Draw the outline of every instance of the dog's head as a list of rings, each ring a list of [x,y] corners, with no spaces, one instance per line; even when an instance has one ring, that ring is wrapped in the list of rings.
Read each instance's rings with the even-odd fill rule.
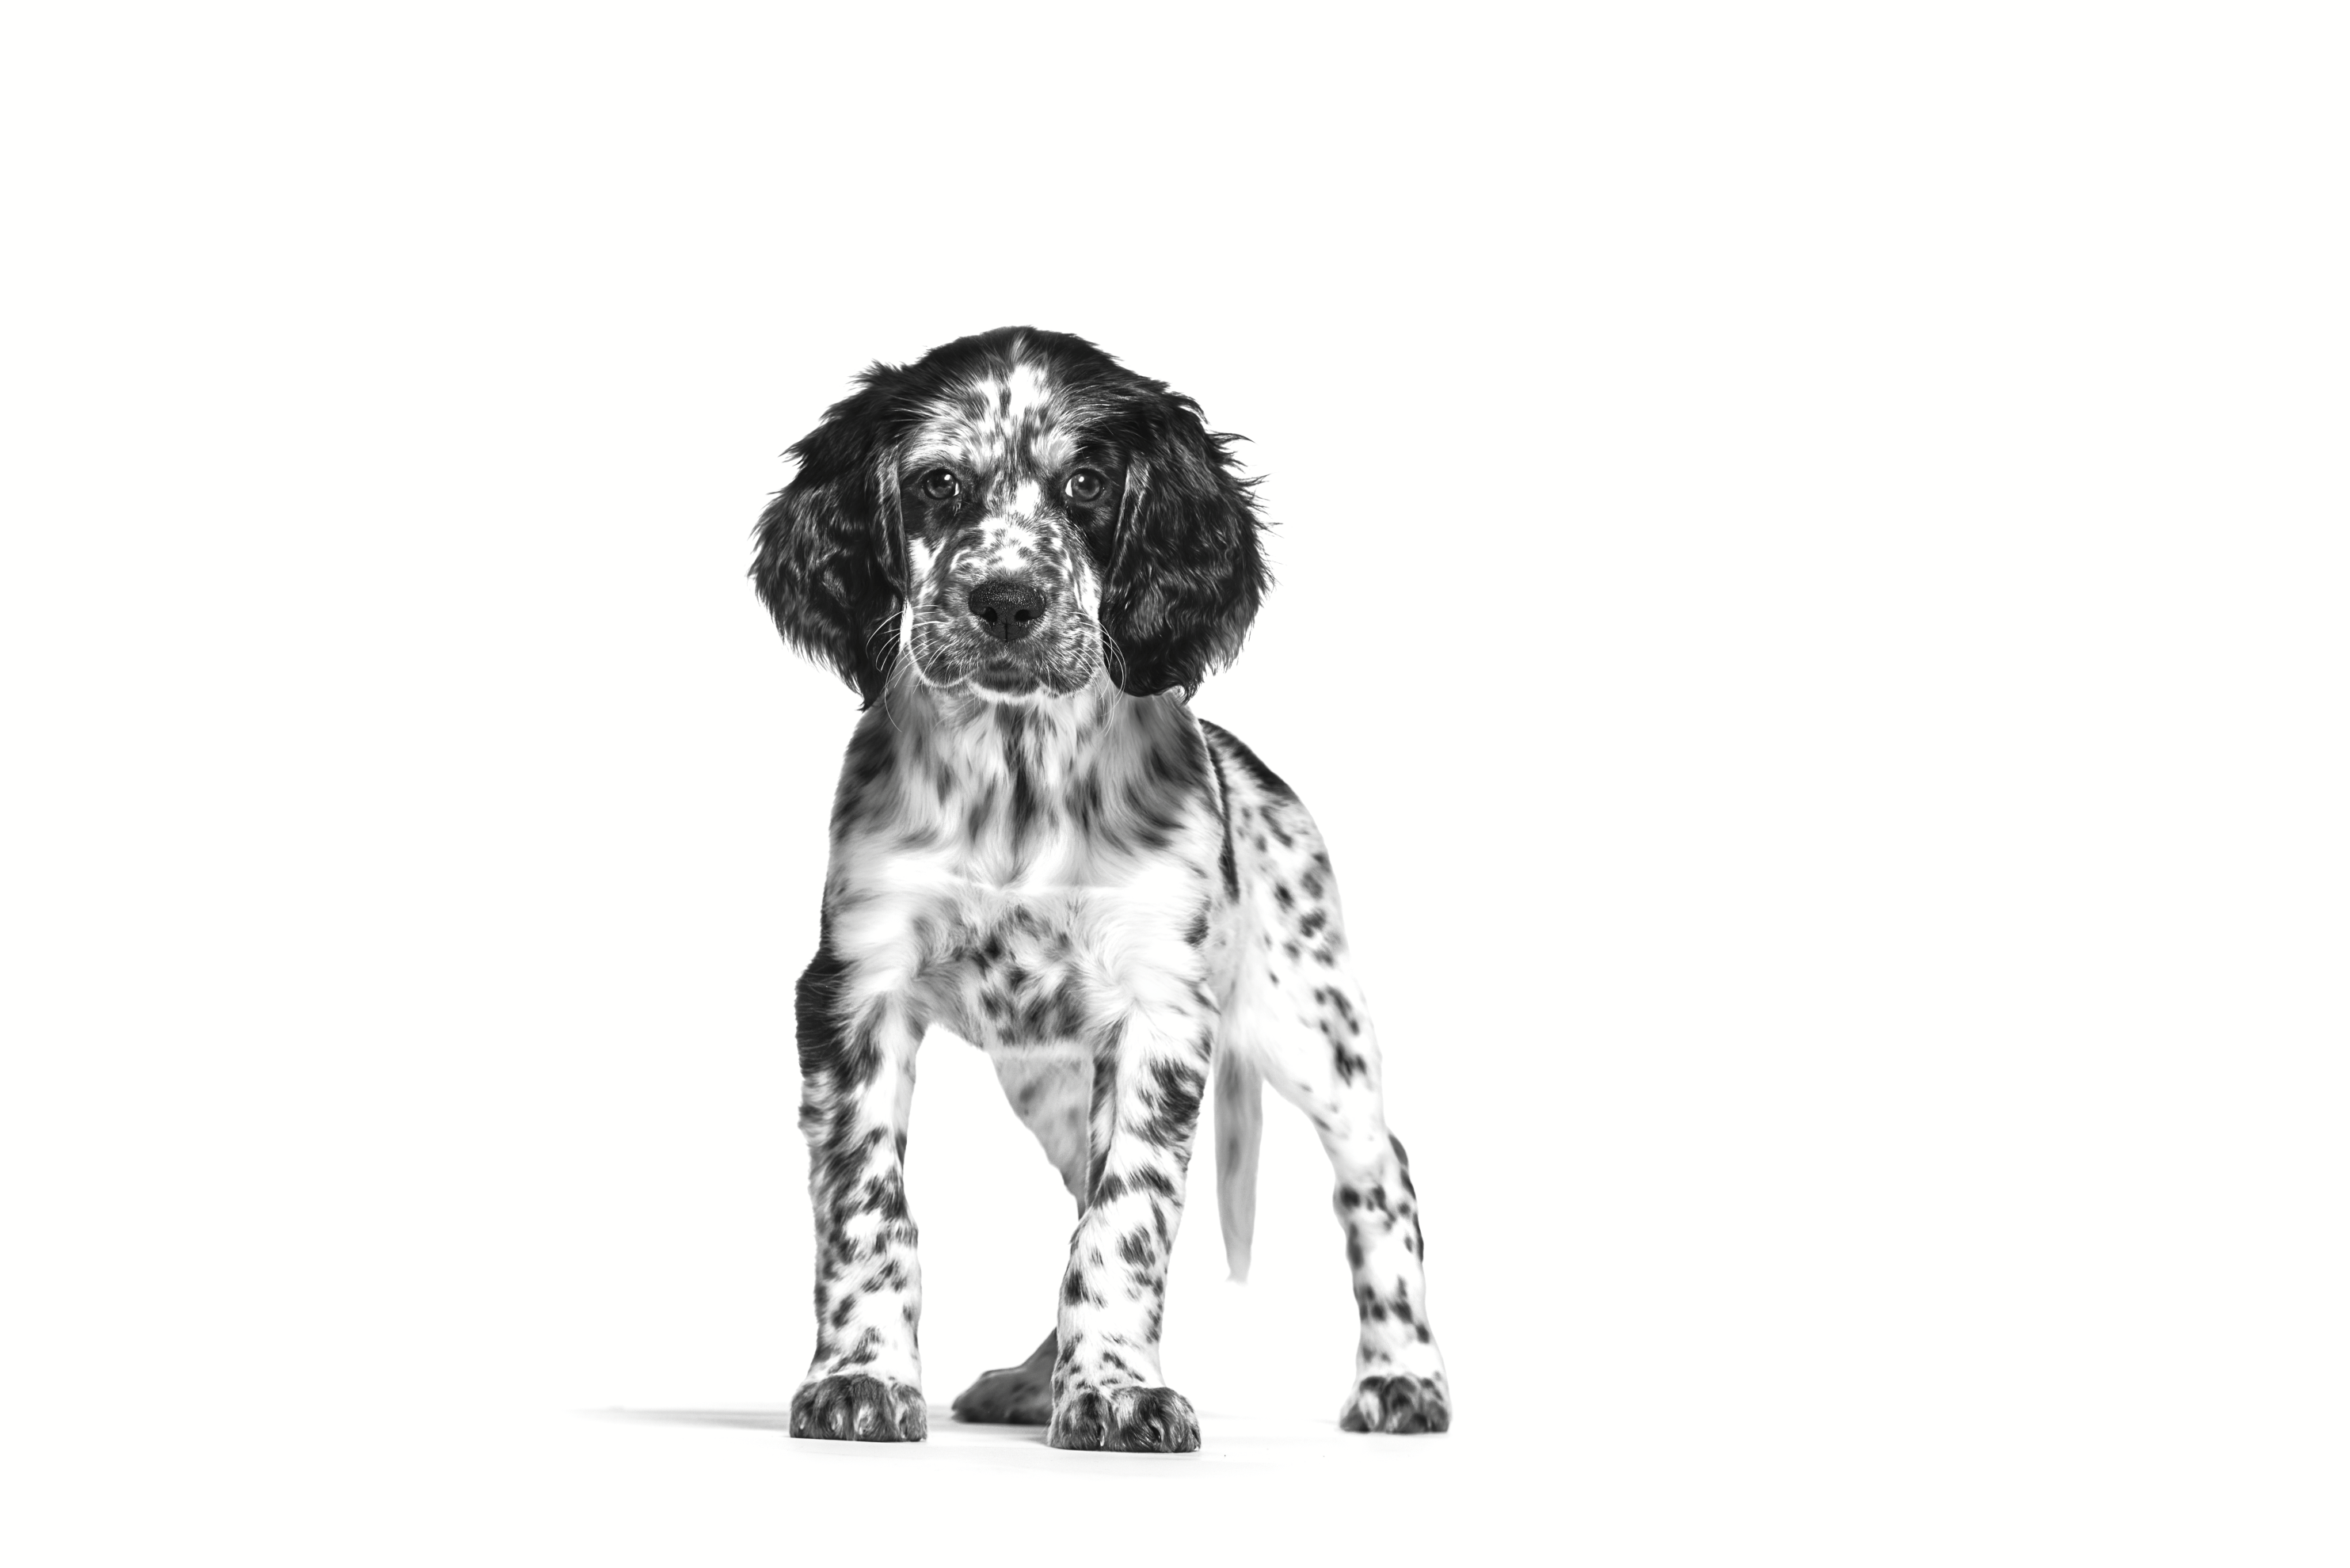
[[[1076,691],[1102,667],[1129,694],[1191,688],[1237,652],[1267,585],[1256,506],[1227,449],[1233,438],[1207,431],[1198,404],[1127,369],[1083,338],[1027,328],[1007,328],[948,343],[907,367],[876,364],[792,452],[800,469],[760,519],[753,581],[786,639],[836,669],[871,702],[900,659],[924,684],[1011,702]]]

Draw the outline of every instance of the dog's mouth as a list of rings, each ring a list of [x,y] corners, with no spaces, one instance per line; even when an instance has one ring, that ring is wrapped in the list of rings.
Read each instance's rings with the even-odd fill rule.
[[[977,695],[996,701],[1070,694],[1087,685],[1100,664],[1099,635],[1088,622],[1045,628],[1010,643],[917,617],[909,639],[914,669],[924,683],[938,689],[966,688]]]

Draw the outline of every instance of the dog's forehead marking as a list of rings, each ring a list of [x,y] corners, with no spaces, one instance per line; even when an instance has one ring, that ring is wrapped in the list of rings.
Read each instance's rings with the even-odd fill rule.
[[[1007,421],[1021,419],[1033,410],[1051,410],[1056,400],[1055,392],[1043,369],[1028,360],[1014,361],[1008,377],[988,379],[995,393],[999,415]]]
[[[1020,359],[1004,371],[984,371],[933,401],[909,453],[916,459],[933,455],[960,461],[983,471],[1016,467],[1047,472],[1068,463],[1077,447],[1071,401],[1043,366]]]

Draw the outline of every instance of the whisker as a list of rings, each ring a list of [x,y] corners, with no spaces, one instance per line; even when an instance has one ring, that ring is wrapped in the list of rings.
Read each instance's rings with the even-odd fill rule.
[[[1108,628],[1097,623],[1105,666],[1108,668],[1113,683],[1122,690],[1125,685],[1125,673],[1128,666],[1128,658]]]
[[[889,690],[894,682],[891,679],[900,649],[895,630],[905,614],[902,605],[878,618],[865,639],[868,650],[883,677],[879,695],[879,705],[891,727],[900,734],[904,732],[890,705]]]

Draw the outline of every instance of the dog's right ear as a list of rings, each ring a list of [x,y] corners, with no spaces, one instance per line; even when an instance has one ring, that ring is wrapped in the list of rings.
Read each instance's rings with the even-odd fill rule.
[[[756,554],[751,575],[759,596],[789,643],[833,668],[872,705],[897,652],[897,622],[906,574],[888,462],[889,433],[885,424],[895,371],[878,363],[860,377],[859,390],[830,408],[820,426],[789,449],[799,472],[763,514],[755,530]]]

